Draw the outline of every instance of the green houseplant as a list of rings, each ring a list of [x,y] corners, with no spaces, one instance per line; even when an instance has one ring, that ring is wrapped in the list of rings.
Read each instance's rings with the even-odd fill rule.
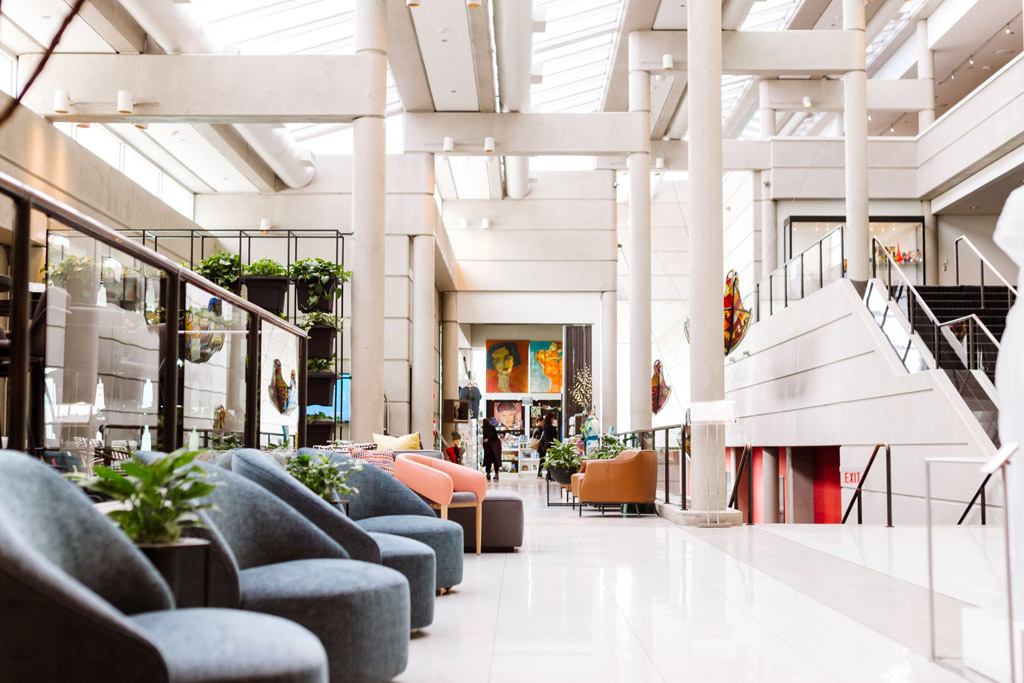
[[[600,437],[599,445],[587,454],[588,459],[610,459],[615,457],[626,448],[624,443],[616,436],[609,434],[605,434]]]
[[[67,291],[70,298],[74,303],[96,303],[100,280],[100,270],[93,258],[67,255],[62,261],[48,272],[48,279],[50,284],[63,288]]]
[[[296,283],[296,293],[298,305],[303,312],[314,311],[331,312],[334,299],[341,295],[337,284],[347,282],[352,274],[339,265],[320,258],[306,258],[293,263],[288,271]]]
[[[307,358],[307,403],[314,405],[331,405],[337,376],[334,368],[335,363],[333,354],[331,358]]]
[[[582,460],[582,454],[577,444],[572,441],[564,441],[555,440],[548,448],[545,458],[545,462],[549,477],[560,484],[567,485],[571,484],[571,475],[577,472]]]
[[[341,331],[345,319],[331,314],[318,311],[310,311],[298,325],[308,333],[308,357],[313,358],[328,358],[334,355],[336,351],[337,333]]]
[[[307,414],[307,429],[306,433],[307,443],[318,445],[326,444],[334,438],[335,423],[332,417],[323,412],[318,412],[313,414]]]
[[[245,272],[241,280],[246,287],[246,298],[253,303],[275,314],[279,314],[284,311],[289,284],[286,268],[271,258],[260,259],[245,267]]]
[[[237,294],[240,290],[242,269],[240,256],[222,251],[217,252],[203,260],[195,270],[200,275],[220,286]]]
[[[346,483],[351,473],[362,470],[362,463],[356,459],[349,460],[347,464],[333,463],[327,455],[314,456],[304,454],[291,456],[286,463],[286,470],[301,483],[319,497],[330,503],[337,503],[341,498],[358,493],[358,489]]]

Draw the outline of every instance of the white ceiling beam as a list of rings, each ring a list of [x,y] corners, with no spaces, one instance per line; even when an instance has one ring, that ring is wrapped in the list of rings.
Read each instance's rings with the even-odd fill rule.
[[[628,107],[628,66],[629,62],[628,35],[634,31],[648,30],[653,26],[661,0],[625,0],[620,30],[617,34],[607,80],[606,79],[600,111],[626,111]]]
[[[858,53],[860,43],[856,32],[811,30],[795,31],[722,31],[722,57],[723,75],[754,75],[776,77],[783,75],[805,75],[818,76],[842,74],[855,69],[859,61],[863,64],[863,55]],[[687,61],[687,31],[638,31],[630,34],[630,69],[661,70],[663,55],[672,55],[676,70],[685,70]]]
[[[200,124],[195,126],[196,131],[205,139],[235,168],[261,192],[275,192],[279,189],[276,174],[266,163],[246,142],[234,127],[223,124]]]
[[[494,112],[496,108],[495,78],[491,47],[491,8],[489,2],[484,1],[476,8],[468,13],[470,38],[471,42],[479,110],[481,112]]]
[[[145,52],[146,42],[146,33],[142,28],[117,0],[87,0],[80,10],[79,17],[92,27],[114,50],[121,54],[140,54]],[[63,0],[69,7],[74,5],[73,0]]]
[[[724,0],[722,7],[722,26],[723,30],[738,30],[749,14],[752,7],[757,0]]]
[[[384,109],[385,84],[375,83],[367,56],[274,55],[130,55],[54,54],[26,99],[27,106],[55,120],[98,122],[280,123],[293,122],[320,123],[349,122],[358,116],[377,115]],[[51,113],[54,90],[69,91],[72,102],[72,113],[63,116]],[[118,90],[131,90],[135,103],[133,115],[117,115],[115,101]],[[19,81],[34,70],[39,55],[24,55],[19,60]],[[253,87],[239,88],[238,83],[253,83]]]
[[[454,138],[454,154],[462,156],[486,155],[484,148],[485,137],[495,138],[494,155],[538,156],[543,155],[615,155],[648,150],[650,133],[646,125],[646,116],[640,113],[607,113],[577,114],[555,113],[534,114],[510,113],[503,114],[442,112],[433,114],[411,113],[404,116],[405,136],[405,152],[441,153],[445,136]]]
[[[674,115],[683,100],[688,80],[685,72],[673,73],[673,81],[663,105],[658,112],[652,112],[652,139],[659,139],[666,135]]]
[[[388,64],[405,111],[431,112],[435,110],[434,104],[421,53],[418,39],[409,9],[403,0],[388,0]]]
[[[759,92],[768,96],[760,101],[759,107],[781,111],[843,112],[843,85],[841,80],[765,80]],[[868,110],[876,111],[916,112],[933,106],[930,88],[926,82],[914,79],[894,80],[869,79],[867,83]],[[809,97],[811,107],[805,107],[803,97]]]

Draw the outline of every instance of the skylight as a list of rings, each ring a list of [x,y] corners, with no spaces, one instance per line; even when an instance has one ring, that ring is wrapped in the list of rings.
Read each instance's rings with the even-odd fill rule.
[[[739,30],[748,31],[775,31],[784,29],[789,23],[802,0],[766,0],[762,2],[755,2]]]
[[[546,23],[545,33],[534,36],[533,53],[533,64],[541,69],[544,81],[531,87],[531,112],[595,112],[599,110],[604,85],[607,78],[616,35],[621,20],[623,0],[535,0],[533,7],[543,13]]]
[[[927,0],[907,0],[900,6],[896,15],[886,25],[867,47],[866,65],[870,66],[886,49],[923,7]]]
[[[280,55],[285,54],[351,54],[354,49],[355,19],[355,0],[191,0],[191,5],[206,22],[210,34],[222,44],[226,50],[246,54]]]

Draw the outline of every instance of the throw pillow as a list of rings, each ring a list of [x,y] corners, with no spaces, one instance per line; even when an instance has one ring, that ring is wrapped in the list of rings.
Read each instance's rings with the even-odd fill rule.
[[[377,467],[387,474],[393,477],[395,476],[395,455],[393,450],[386,449],[380,450],[353,450],[351,454],[352,456]]]
[[[417,432],[397,437],[374,434],[373,436],[378,448],[394,450],[421,450],[420,434]]]

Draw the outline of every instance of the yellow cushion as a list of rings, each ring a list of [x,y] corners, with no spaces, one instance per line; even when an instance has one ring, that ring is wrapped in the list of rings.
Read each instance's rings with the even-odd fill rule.
[[[377,445],[377,449],[400,450],[421,450],[421,445],[419,432],[402,436],[394,437],[383,435],[373,434],[373,440]]]

